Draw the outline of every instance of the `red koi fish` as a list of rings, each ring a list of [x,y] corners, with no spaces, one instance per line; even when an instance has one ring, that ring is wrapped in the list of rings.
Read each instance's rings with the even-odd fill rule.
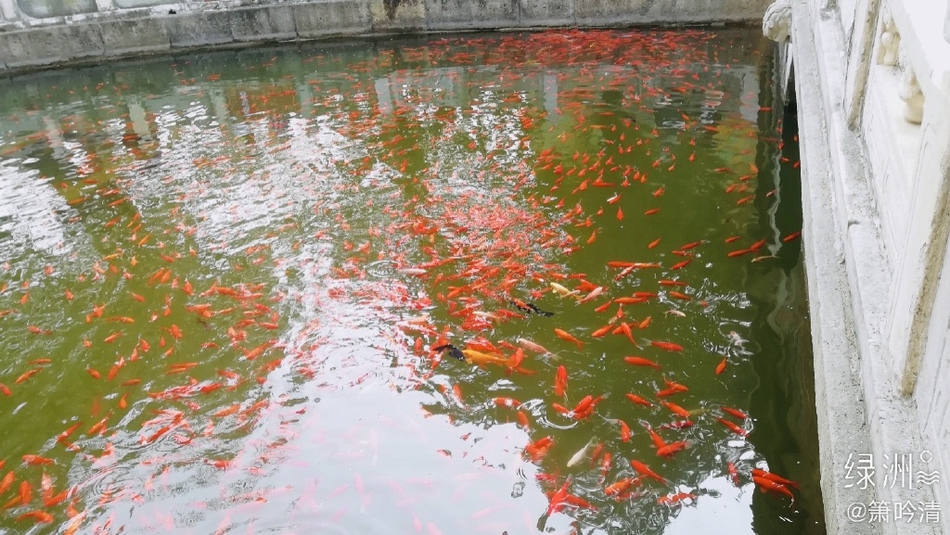
[[[746,436],[747,432],[743,429],[735,424],[729,421],[722,418],[716,418],[717,422],[718,421],[728,428],[734,433],[742,436]]]
[[[39,368],[36,368],[28,371],[24,373],[15,380],[15,383],[18,384],[22,383],[38,373],[43,369]]]
[[[666,480],[657,474],[653,471],[646,465],[642,463],[635,460],[631,460],[631,465],[637,472],[645,477],[649,477],[654,479],[658,481],[663,484],[666,484]]]
[[[497,397],[492,400],[497,406],[502,407],[517,408],[521,406],[521,402],[509,397]]]
[[[597,338],[605,336],[609,332],[610,332],[614,325],[608,324],[598,329],[590,335]],[[608,306],[610,303],[608,301]]]
[[[721,409],[725,412],[739,419],[744,420],[748,418],[747,414],[739,410],[728,407],[722,406]]]
[[[617,419],[618,424],[619,422],[621,440],[624,442],[629,442],[631,435],[632,435],[631,430],[627,424],[621,419]]]
[[[677,452],[688,447],[688,443],[685,441],[679,441],[667,445],[657,449],[657,455],[664,457],[671,457]]]
[[[665,406],[674,413],[685,418],[689,418],[690,414],[687,410],[674,403],[665,401],[660,401],[661,404]]]
[[[632,486],[640,483],[639,478],[624,478],[606,487],[604,491],[607,496],[617,496],[628,490]]]
[[[651,402],[635,394],[628,393],[625,394],[628,399],[634,403],[650,407],[654,406]]]
[[[776,482],[769,479],[753,475],[752,478],[755,483],[763,493],[770,491],[783,494],[789,498],[794,503],[794,497],[790,490],[785,485]]]
[[[784,478],[776,474],[763,470],[755,468],[751,470],[752,475],[758,477],[770,480],[780,484],[785,485],[791,486],[797,489],[800,487],[798,483]]]
[[[36,466],[51,465],[56,464],[55,460],[37,455],[28,454],[21,456],[24,462],[29,465]]]
[[[12,485],[15,478],[14,472],[10,470],[6,475],[0,482],[0,493],[6,492]]]
[[[555,395],[559,397],[563,397],[565,393],[567,386],[568,377],[566,368],[562,365],[557,368],[554,385]]]
[[[52,515],[43,511],[38,510],[34,510],[21,514],[15,518],[19,521],[31,519],[38,523],[51,523],[53,519]]]
[[[554,442],[550,436],[547,436],[527,445],[524,450],[533,460],[538,460],[547,453],[548,450],[553,446]]]
[[[625,362],[632,365],[639,366],[644,366],[651,367],[659,371],[662,367],[657,363],[648,359],[640,357],[634,356],[629,356],[624,358]]]
[[[714,372],[718,375],[722,373],[725,370],[727,362],[727,357],[725,356],[724,355],[721,361],[717,366]]]
[[[727,470],[732,479],[733,482],[736,487],[740,486],[738,470],[734,464],[735,463],[729,462],[727,466]]]
[[[650,345],[664,350],[673,352],[676,351],[681,351],[684,349],[683,346],[670,342],[660,341],[650,341]]]
[[[667,446],[667,443],[654,431],[652,429],[648,423],[643,422],[644,427],[645,427],[650,435],[654,445],[658,450]]]
[[[547,510],[545,515],[549,516],[560,509],[565,502],[568,495],[568,488],[570,483],[570,479],[567,479],[560,489],[552,496]]]
[[[563,340],[567,341],[576,345],[579,349],[583,349],[583,343],[569,333],[563,330],[558,328],[554,328],[554,331],[557,336]]]
[[[686,500],[693,500],[695,501],[698,496],[694,494],[690,493],[684,493],[682,492],[674,494],[662,496],[658,498],[657,503],[661,505],[673,506]]]

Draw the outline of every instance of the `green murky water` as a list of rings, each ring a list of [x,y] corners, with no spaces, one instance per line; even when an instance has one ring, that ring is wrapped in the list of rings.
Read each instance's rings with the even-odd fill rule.
[[[0,384],[1,533],[493,533],[823,533],[810,350],[798,229],[801,215],[796,143],[776,113],[781,107],[771,87],[772,49],[754,29],[571,32],[323,44],[162,58],[32,75],[0,84]],[[789,493],[757,491],[751,469],[765,469],[801,483]],[[432,349],[446,343],[490,362],[477,366]],[[631,461],[649,466],[659,477],[645,477]],[[656,367],[629,364],[625,357],[649,359]],[[568,382],[555,385],[562,365]]]

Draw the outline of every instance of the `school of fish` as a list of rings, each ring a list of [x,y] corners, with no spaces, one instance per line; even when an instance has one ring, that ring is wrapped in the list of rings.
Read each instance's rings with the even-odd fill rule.
[[[144,116],[151,132],[143,136],[129,115],[115,110],[64,116],[54,137],[49,129],[0,140],[0,167],[18,165],[43,146],[43,182],[55,193],[62,234],[47,250],[5,228],[0,209],[0,269],[0,404],[24,439],[0,439],[0,527],[70,534],[187,529],[175,510],[156,506],[187,487],[180,470],[201,468],[200,483],[229,482],[188,505],[203,516],[221,510],[214,533],[251,532],[269,503],[293,503],[285,513],[343,524],[357,507],[327,511],[320,504],[350,495],[361,513],[390,498],[411,508],[418,479],[392,480],[384,493],[371,472],[357,472],[335,487],[258,484],[293,455],[306,418],[318,418],[328,403],[301,402],[295,388],[327,397],[376,385],[399,394],[426,393],[422,418],[508,427],[520,443],[513,457],[529,466],[546,503],[516,527],[490,520],[513,504],[489,502],[465,521],[499,534],[542,530],[562,514],[571,519],[572,534],[647,510],[671,522],[680,509],[718,498],[676,464],[716,447],[713,473],[738,489],[760,489],[783,512],[799,507],[799,483],[769,470],[767,460],[754,452],[755,417],[730,394],[755,351],[749,330],[736,323],[712,337],[718,311],[733,305],[707,279],[714,270],[764,269],[798,246],[799,231],[742,233],[730,222],[756,216],[777,192],[760,177],[757,143],[781,155],[781,127],[768,131],[730,111],[728,41],[710,30],[554,32],[429,40],[424,46],[383,49],[377,57],[349,61],[344,69],[322,52],[303,61],[333,67],[310,81],[279,79],[275,60],[246,67],[256,76],[253,90],[243,91],[240,77],[172,64],[181,92],[198,100],[212,87],[222,88],[232,121],[199,129],[187,120],[210,121],[208,109],[190,108]],[[700,192],[724,216],[704,226],[697,214],[676,214],[693,175],[718,189]],[[334,462],[378,454],[379,436],[352,423],[345,436],[361,445]],[[428,510],[411,510],[406,532],[453,533]],[[469,100],[454,107],[441,93],[446,82],[468,84]],[[557,84],[555,105],[525,87],[524,78]],[[126,98],[120,77],[80,91]],[[393,82],[389,102],[377,97],[380,72]],[[701,148],[733,143],[728,161]],[[205,138],[199,147],[173,141],[197,131]],[[445,445],[432,444],[431,453],[462,460]],[[295,83],[309,86],[310,101],[303,101]],[[390,427],[410,434],[410,423],[391,422]],[[129,511],[142,511],[137,525],[127,524]],[[101,133],[79,143],[75,132]]]

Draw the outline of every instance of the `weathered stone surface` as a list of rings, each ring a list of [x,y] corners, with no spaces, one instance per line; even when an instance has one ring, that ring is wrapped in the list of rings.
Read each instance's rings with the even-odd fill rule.
[[[312,38],[335,35],[347,35],[369,33],[372,29],[372,20],[367,0],[330,0],[321,2],[313,2],[293,5],[293,11],[297,35],[302,38]]]
[[[213,45],[233,42],[233,38],[229,14],[224,11],[204,11],[161,17],[164,22],[171,46],[177,48]]]
[[[426,29],[426,7],[425,0],[370,0],[369,5],[372,18],[372,25],[374,30],[380,30],[417,31]]]
[[[521,8],[521,26],[560,26],[573,25],[575,22],[574,16],[575,0],[566,0],[558,2],[553,2],[549,0],[520,0]]]
[[[494,28],[508,26],[517,26],[519,22],[519,5],[518,0],[426,0],[426,13],[429,30],[448,30]]]
[[[231,26],[233,38],[237,41],[251,41],[284,40],[295,38],[297,34],[296,30],[293,10],[290,5],[276,5],[274,6],[258,6],[230,11]]]
[[[7,68],[28,67],[46,65],[103,54],[104,46],[98,25],[84,25],[52,26],[43,28],[0,33],[0,50],[4,50],[4,61]]]
[[[159,19],[135,19],[129,20],[102,21],[101,26],[101,33],[105,55],[126,55],[140,53],[165,51],[169,50],[171,46],[165,25]]]

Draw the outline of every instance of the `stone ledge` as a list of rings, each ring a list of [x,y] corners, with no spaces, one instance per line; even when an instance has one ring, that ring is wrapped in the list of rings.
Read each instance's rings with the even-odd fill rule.
[[[24,20],[0,22],[0,50],[9,51],[0,61],[0,72],[64,65],[76,60],[102,56],[112,58],[132,55],[214,47],[244,46],[257,42],[316,39],[343,36],[376,36],[403,33],[509,29],[515,27],[529,29],[571,26],[589,27],[758,21],[770,0],[700,0],[685,4],[678,0],[330,0],[279,2],[274,0],[252,5],[221,0],[205,4],[173,3],[141,8],[119,9],[58,18]],[[99,0],[107,5],[115,0]]]
[[[928,449],[923,441],[913,399],[900,398],[892,360],[880,328],[886,318],[891,276],[890,265],[881,248],[878,210],[869,182],[866,148],[858,132],[848,129],[843,104],[845,81],[844,48],[837,18],[826,12],[810,12],[808,0],[794,0],[793,34],[800,128],[806,255],[815,350],[816,388],[834,426],[828,428],[819,409],[819,445],[822,461],[822,485],[829,533],[847,535],[869,533],[920,535],[940,533],[938,524],[849,522],[846,509],[850,503],[935,501],[931,487],[910,489],[885,487],[882,471],[875,471],[876,487],[859,491],[855,488],[844,488],[844,462],[850,455],[871,454],[877,460],[896,453],[916,453]],[[852,378],[847,377],[839,362],[845,355],[853,370]],[[848,419],[850,410],[851,428],[836,427]],[[848,341],[826,339],[844,337]]]

